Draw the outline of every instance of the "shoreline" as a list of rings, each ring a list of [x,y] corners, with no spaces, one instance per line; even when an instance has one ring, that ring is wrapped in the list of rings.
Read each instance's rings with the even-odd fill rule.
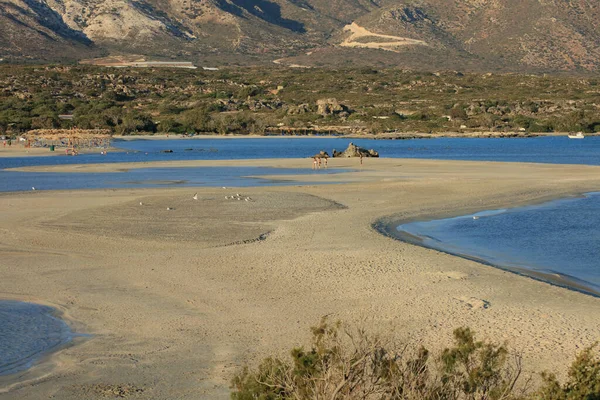
[[[55,157],[57,156],[70,157],[74,156],[64,154],[64,148],[58,148],[53,152],[48,148],[35,147],[33,148],[26,148],[20,145],[17,145],[6,148],[0,147],[0,158],[9,158],[32,157]],[[124,152],[125,150],[112,146],[107,149],[95,148],[82,150],[79,154],[83,155],[86,154],[99,154],[103,151],[114,152]]]
[[[384,223],[380,222],[391,217],[383,217],[373,222],[371,227],[385,236],[407,243],[437,251],[517,274],[517,275],[596,297],[600,297],[600,291],[585,285],[586,281],[580,281],[576,278],[550,271],[545,272],[495,263],[484,258],[457,251],[453,251],[439,246],[425,244],[423,238],[405,231],[395,229],[399,226],[413,222],[426,221],[432,221],[455,217],[471,216],[477,213],[497,210],[479,210],[463,214],[458,214],[454,212],[441,216],[424,216],[417,219],[399,220],[393,220]],[[58,172],[69,173],[104,172],[122,172],[132,169],[169,167],[176,168],[188,168],[192,166],[205,167],[210,166],[214,167],[216,163],[230,166],[249,167],[266,162],[272,161],[294,163],[303,159],[260,159],[252,160],[243,159],[239,160],[198,160],[141,162],[98,164],[82,164],[41,166],[10,168],[5,170],[28,172]],[[599,192],[583,192],[568,195],[564,197],[552,197],[539,201],[513,205],[508,209],[514,209],[545,204],[549,202],[576,197],[583,197],[589,194]],[[247,178],[282,181],[307,176],[299,175],[286,176],[268,175],[266,176],[248,176]],[[341,169],[337,174],[349,174],[353,171]],[[479,161],[463,161],[467,163],[482,163]],[[132,188],[119,188],[110,190],[127,190]],[[106,187],[86,190],[106,190]],[[500,161],[489,161],[491,164]],[[429,161],[436,161],[434,160],[423,159]],[[280,166],[276,168],[287,168]]]
[[[524,138],[547,137],[568,136],[571,132],[524,132],[514,131],[510,132],[480,131],[468,132],[436,132],[432,133],[414,132],[380,133],[369,135],[354,134],[350,133],[344,134],[329,134],[325,133],[321,134],[290,135],[274,134],[255,135],[231,134],[222,135],[216,134],[198,134],[191,136],[187,136],[180,134],[160,134],[113,136],[114,141],[153,140],[205,139],[275,139],[279,138],[292,139],[299,139],[308,138],[315,139],[320,138],[329,139],[333,138],[348,139],[397,140],[448,138]],[[600,136],[600,133],[589,133],[584,136],[589,137]]]
[[[113,172],[120,172],[132,169],[161,168],[219,167],[245,167],[286,168],[311,170],[310,156],[305,158],[274,158],[240,159],[225,159],[209,160],[205,159],[160,161],[144,161],[76,164],[56,164],[5,168],[3,171],[30,172],[76,173]],[[428,164],[446,161],[469,166],[486,165],[509,165],[538,166],[542,168],[551,168],[556,166],[571,167],[576,167],[593,170],[599,168],[599,165],[587,164],[560,164],[548,163],[470,160],[423,158],[397,158],[387,157],[371,158],[363,165],[357,165],[358,158],[354,157],[329,158],[329,169],[347,168],[357,171],[371,171],[378,168],[377,164],[388,164],[396,165],[400,163]],[[325,169],[315,170],[315,176],[319,176],[318,172]]]
[[[26,365],[30,363],[30,366],[11,373],[0,375],[0,395],[10,392],[18,388],[33,385],[37,382],[41,382],[51,376],[61,362],[61,353],[67,349],[72,347],[81,345],[91,338],[91,333],[82,333],[86,330],[83,324],[69,316],[67,310],[62,306],[28,296],[18,296],[14,294],[5,293],[0,293],[0,301],[9,301],[24,304],[29,304],[42,307],[46,307],[48,311],[44,312],[47,317],[60,321],[68,329],[67,336],[61,339],[60,343],[57,344],[31,356],[21,362]]]
[[[477,331],[479,338],[506,341],[524,353],[528,371],[550,369],[562,375],[577,350],[597,340],[599,299],[523,277],[472,261],[387,238],[373,226],[394,216],[407,219],[446,214],[464,215],[477,210],[532,203],[598,190],[600,183],[599,166],[553,165],[402,159],[367,160],[363,169],[332,176],[315,175],[323,184],[341,180],[344,184],[283,187],[134,189],[16,192],[0,195],[0,215],[9,234],[3,234],[0,293],[43,299],[62,306],[93,335],[95,339],[50,356],[57,363],[53,372],[36,385],[18,384],[10,391],[13,396],[28,400],[49,392],[67,400],[101,396],[96,390],[130,385],[144,391],[143,396],[161,399],[229,398],[229,379],[246,364],[253,365],[267,355],[284,354],[307,339],[310,327],[326,314],[353,324],[368,316],[372,327],[392,332],[400,338],[413,338],[435,350],[448,344],[454,328],[466,325]],[[273,167],[306,165],[306,159],[235,161],[228,164],[255,163]],[[229,202],[223,198],[238,191],[255,202]],[[252,241],[265,232],[271,232],[264,240]],[[484,301],[491,306],[481,309],[477,301]],[[301,180],[301,175],[284,179]],[[200,200],[191,199],[196,191]]]
[[[375,221],[372,226],[377,231],[383,235],[399,241],[429,249],[496,268],[500,270],[510,272],[522,277],[533,279],[548,284],[594,297],[600,298],[600,290],[593,288],[593,284],[572,276],[550,271],[538,271],[524,267],[520,267],[507,265],[490,261],[483,257],[471,255],[466,252],[456,251],[447,248],[426,243],[424,237],[411,233],[407,231],[398,229],[400,226],[415,222],[425,222],[436,221],[449,218],[464,217],[469,217],[478,213],[495,211],[497,210],[480,210],[476,212],[450,216],[429,218],[431,217],[425,217],[416,219],[400,220]],[[597,192],[586,192],[564,197],[557,197],[542,201],[523,204],[506,208],[511,210],[534,206],[540,206],[554,201],[558,201]]]
[[[318,134],[296,135],[282,135],[278,134],[252,135],[230,134],[224,135],[212,134],[188,136],[180,134],[167,134],[113,135],[112,139],[115,143],[139,140],[144,141],[185,140],[216,140],[269,139],[330,139],[335,138],[353,140],[412,140],[449,138],[517,139],[543,137],[560,137],[569,136],[569,132],[530,133],[526,132],[491,132],[479,131],[477,132],[446,132],[432,133],[412,132],[382,133],[369,135],[351,134]],[[0,147],[0,158],[39,156],[63,156],[63,148],[58,148],[53,153],[47,148],[26,148],[19,144],[7,147]],[[84,149],[79,154],[96,154],[106,149]],[[121,152],[128,151],[115,146],[111,146],[106,151],[113,152]],[[600,136],[600,133],[587,133],[585,137],[593,137]]]

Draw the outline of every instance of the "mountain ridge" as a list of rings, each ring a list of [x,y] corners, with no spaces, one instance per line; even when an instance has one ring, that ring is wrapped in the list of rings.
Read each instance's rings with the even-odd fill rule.
[[[364,54],[371,54],[376,65],[424,68],[452,68],[463,65],[473,69],[487,69],[537,71],[596,71],[600,64],[600,4],[590,1],[536,0],[275,0],[0,0],[0,57],[12,62],[33,61],[74,61],[113,54],[138,54],[155,59],[174,59],[198,62],[209,57],[213,60],[236,58],[239,63],[270,62],[311,66],[365,64]]]

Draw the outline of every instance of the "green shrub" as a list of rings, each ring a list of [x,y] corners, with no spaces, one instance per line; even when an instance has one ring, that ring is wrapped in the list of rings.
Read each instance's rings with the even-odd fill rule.
[[[584,350],[576,359],[570,368],[567,382],[561,385],[554,374],[544,373],[542,387],[527,394],[530,379],[521,379],[522,364],[520,354],[509,351],[505,346],[475,339],[474,333],[468,327],[454,330],[454,345],[442,351],[439,356],[432,356],[425,347],[416,348],[374,335],[361,328],[350,329],[339,322],[331,324],[324,318],[319,325],[312,328],[312,340],[308,350],[303,347],[292,349],[289,361],[276,357],[270,357],[261,362],[254,371],[246,367],[232,380],[231,399],[236,400],[372,399],[409,400],[600,400],[600,359],[592,347]]]
[[[291,351],[291,362],[271,357],[263,361],[254,372],[246,368],[232,380],[232,400],[256,399],[273,400],[298,399],[429,399],[433,400],[486,399],[493,400],[521,398],[515,386],[521,371],[520,357],[516,356],[509,361],[509,352],[505,347],[475,340],[473,333],[468,329],[455,330],[455,346],[445,350],[440,357],[432,359],[428,350],[422,347],[413,352],[407,345],[396,345],[391,341],[368,333],[363,329],[349,329],[340,323],[329,324],[327,320],[322,320],[319,326],[312,328],[313,337],[310,349],[298,348]]]
[[[563,385],[561,385],[554,374],[547,372],[543,374],[544,381],[544,385],[536,394],[533,398],[548,400],[600,400],[600,359],[594,351],[594,346],[586,349],[579,354],[569,369],[567,382]]]

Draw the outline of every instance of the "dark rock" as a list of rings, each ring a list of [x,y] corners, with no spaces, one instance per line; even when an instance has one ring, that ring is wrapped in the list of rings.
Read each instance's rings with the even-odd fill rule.
[[[369,150],[361,148],[357,146],[352,143],[350,143],[347,149],[343,152],[339,152],[334,149],[333,152],[333,157],[379,157],[379,153],[372,149]]]

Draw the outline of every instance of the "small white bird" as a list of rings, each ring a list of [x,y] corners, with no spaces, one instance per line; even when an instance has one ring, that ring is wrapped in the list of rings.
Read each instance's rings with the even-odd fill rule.
[[[475,220],[478,220],[479,218],[479,216],[473,216],[474,221]]]
[[[168,207],[167,206],[167,210],[174,210],[174,208]]]
[[[238,192],[236,195],[236,197],[240,197],[241,196]]]
[[[139,205],[142,206],[143,206],[143,202],[139,202]]]
[[[248,198],[243,199],[247,202],[251,200]]]
[[[225,199],[228,200],[229,198],[229,196],[225,196]]]
[[[222,187],[222,189],[228,189],[226,187]]]
[[[198,193],[195,193],[193,196],[194,201],[195,200],[198,200]]]
[[[35,191],[37,189],[35,187],[31,187],[33,188],[31,189]]]

